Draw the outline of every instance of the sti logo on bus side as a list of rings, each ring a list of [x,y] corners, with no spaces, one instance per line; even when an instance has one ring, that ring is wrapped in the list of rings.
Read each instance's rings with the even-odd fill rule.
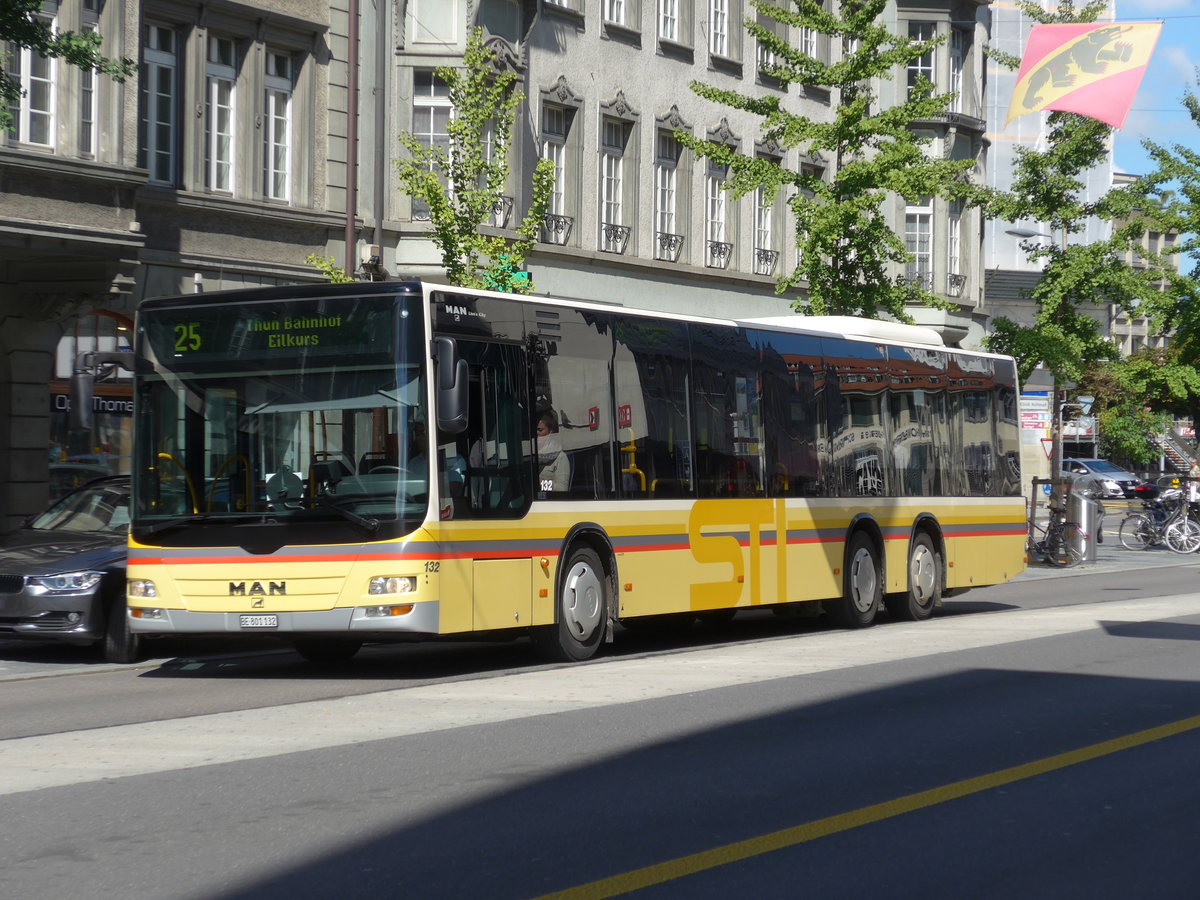
[[[254,581],[247,586],[246,582],[229,582],[229,596],[265,596],[286,595],[286,582],[268,582],[265,588],[262,582]]]

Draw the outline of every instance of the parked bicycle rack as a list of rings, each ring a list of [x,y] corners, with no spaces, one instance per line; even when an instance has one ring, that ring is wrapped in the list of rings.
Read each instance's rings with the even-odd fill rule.
[[[1094,562],[1096,558],[1096,546],[1100,539],[1100,531],[1103,509],[1099,501],[1082,491],[1074,489],[1072,477],[1051,479],[1035,478],[1031,480],[1031,495],[1027,507],[1027,541],[1031,562],[1045,562],[1035,552],[1038,529],[1035,524],[1040,520],[1043,509],[1047,520],[1056,515],[1062,517],[1065,536],[1070,541],[1081,562]],[[1052,505],[1055,485],[1061,488],[1060,494],[1065,500],[1063,509],[1056,509]]]

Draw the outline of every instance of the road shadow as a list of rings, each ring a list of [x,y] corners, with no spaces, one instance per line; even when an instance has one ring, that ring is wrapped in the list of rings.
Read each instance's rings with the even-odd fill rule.
[[[1148,639],[1200,641],[1200,624],[1164,621],[1136,622],[1103,622],[1099,624],[1109,635],[1120,637],[1131,637]]]

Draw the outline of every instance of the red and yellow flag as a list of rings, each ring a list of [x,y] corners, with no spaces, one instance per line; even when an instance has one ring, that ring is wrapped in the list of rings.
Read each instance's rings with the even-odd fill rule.
[[[1043,110],[1072,112],[1096,119],[1118,129],[1123,125],[1162,28],[1162,22],[1145,23],[1075,24],[1044,24],[1034,26],[1027,42],[1005,124],[1026,113]]]

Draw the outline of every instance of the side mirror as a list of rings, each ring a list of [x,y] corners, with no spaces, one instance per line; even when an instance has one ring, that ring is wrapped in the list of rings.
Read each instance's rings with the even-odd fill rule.
[[[438,429],[448,434],[459,434],[466,430],[468,422],[468,406],[469,372],[466,361],[459,357],[456,341],[449,337],[436,337],[433,341],[433,355],[436,362],[436,412]]]
[[[93,392],[94,376],[90,370],[86,369],[81,370],[77,367],[73,372],[70,379],[69,404],[69,429],[76,431],[91,431],[92,425]]]
[[[69,426],[72,430],[87,431],[92,430],[93,386],[101,365],[116,365],[133,372],[133,353],[119,351],[87,351],[77,355],[70,382],[70,393]]]

